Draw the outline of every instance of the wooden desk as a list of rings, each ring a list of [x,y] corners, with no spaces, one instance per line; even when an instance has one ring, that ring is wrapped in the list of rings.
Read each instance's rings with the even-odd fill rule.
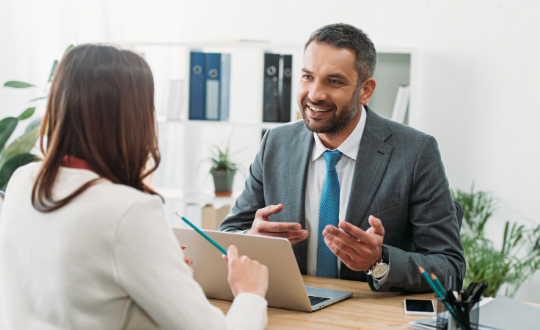
[[[389,329],[410,329],[408,322],[421,318],[423,316],[409,316],[404,314],[403,307],[403,299],[408,298],[435,300],[434,293],[420,294],[396,293],[378,293],[372,292],[367,283],[352,281],[325,278],[303,275],[304,283],[309,286],[334,289],[353,292],[353,296],[345,300],[311,313],[273,308],[268,308],[268,325],[266,329],[372,329],[380,330]],[[232,302],[210,299],[211,303],[226,313]]]

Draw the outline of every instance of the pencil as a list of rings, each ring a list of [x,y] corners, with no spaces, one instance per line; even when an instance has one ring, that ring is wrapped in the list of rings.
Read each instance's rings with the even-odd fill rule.
[[[436,294],[438,296],[442,299],[446,299],[445,298],[443,295],[435,285],[428,275],[428,273],[420,266],[419,265],[419,269],[422,275],[426,280],[430,286]]]
[[[181,217],[176,211],[175,214],[179,217],[197,232],[201,235],[217,248],[224,254],[227,255],[227,251],[220,245],[211,238],[206,234],[194,225],[188,220],[184,217]]]
[[[438,279],[435,274],[431,274],[431,279],[432,279],[434,283],[443,295],[443,296],[445,299],[447,298],[446,291]]]
[[[459,316],[446,300],[446,298],[440,293],[438,289],[432,281],[425,270],[420,266],[419,265],[419,269],[422,275],[426,280],[430,286],[441,300],[446,307],[448,311],[456,321],[462,329],[468,329],[464,326],[463,322]]]

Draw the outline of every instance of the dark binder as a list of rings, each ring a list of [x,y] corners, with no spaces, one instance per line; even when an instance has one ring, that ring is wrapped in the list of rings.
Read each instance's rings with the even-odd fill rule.
[[[205,103],[206,105],[205,116],[207,120],[219,120],[220,111],[221,85],[221,53],[206,53],[206,98]]]
[[[291,88],[292,66],[292,55],[282,55],[280,63],[281,63],[281,78],[280,99],[279,122],[291,122]]]
[[[264,54],[264,71],[263,94],[263,122],[279,122],[279,110],[280,106],[279,101],[279,80],[280,54]]]
[[[205,120],[205,108],[206,110],[205,99],[206,80],[205,75],[205,54],[201,52],[190,52],[190,80],[189,103],[189,120]]]

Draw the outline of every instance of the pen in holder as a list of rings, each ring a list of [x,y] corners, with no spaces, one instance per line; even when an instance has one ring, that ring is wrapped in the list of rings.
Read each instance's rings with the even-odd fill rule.
[[[483,281],[481,284],[474,282],[470,283],[467,289],[461,291],[460,298],[458,301],[458,294],[455,288],[451,288],[447,292],[435,274],[431,274],[431,278],[428,274],[420,265],[419,267],[420,273],[435,293],[438,301],[437,325],[437,330],[452,330],[456,329],[469,330],[478,330],[479,312],[478,304],[481,299],[482,295],[489,285]]]
[[[477,307],[481,299],[461,301],[437,298],[437,330],[457,330],[462,328],[454,318],[448,311],[448,309],[443,301],[447,303],[461,319],[463,324],[466,328],[465,330],[478,330],[479,326],[479,314],[480,308]]]

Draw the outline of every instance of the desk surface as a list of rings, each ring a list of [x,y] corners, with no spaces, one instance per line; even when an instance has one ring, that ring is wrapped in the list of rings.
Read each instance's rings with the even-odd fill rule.
[[[352,297],[312,313],[308,313],[274,308],[268,308],[268,325],[266,329],[375,329],[379,330],[390,329],[410,329],[409,322],[423,317],[405,315],[403,309],[403,299],[407,298],[422,299],[434,299],[434,293],[420,294],[396,293],[375,293],[371,291],[367,283],[352,281],[325,278],[303,275],[305,285],[354,292]],[[232,302],[210,299],[211,303],[226,313]]]

